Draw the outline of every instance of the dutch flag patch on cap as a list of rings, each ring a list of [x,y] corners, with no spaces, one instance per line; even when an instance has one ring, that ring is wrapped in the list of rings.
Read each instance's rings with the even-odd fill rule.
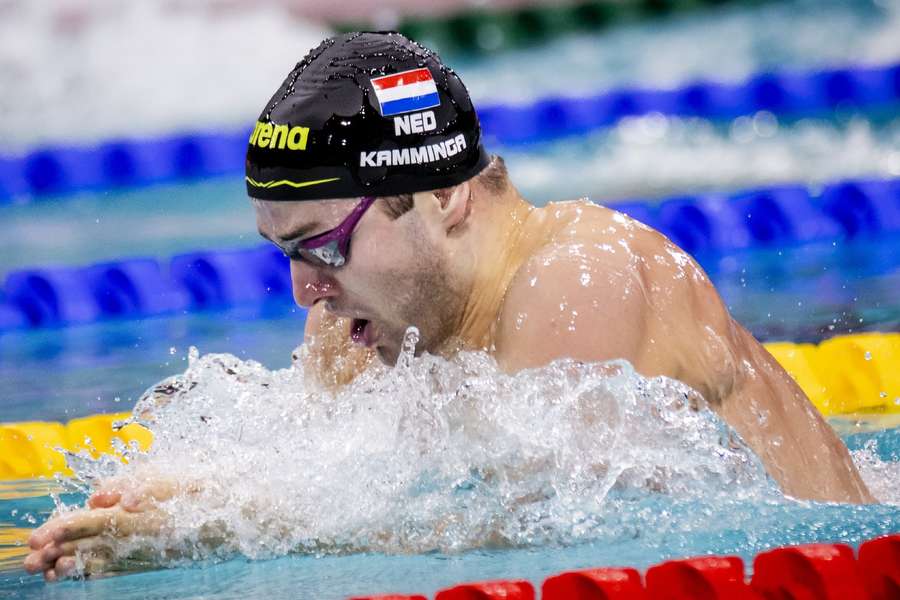
[[[429,70],[425,67],[370,79],[379,104],[382,116],[386,117],[425,109],[441,105],[436,85]]]

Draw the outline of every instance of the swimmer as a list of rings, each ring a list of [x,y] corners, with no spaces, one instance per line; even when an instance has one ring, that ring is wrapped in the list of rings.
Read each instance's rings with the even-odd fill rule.
[[[786,495],[801,499],[854,503],[873,502],[845,447],[797,385],[752,335],[731,317],[711,282],[694,260],[659,233],[614,210],[583,201],[558,202],[535,208],[518,193],[501,158],[486,152],[473,106],[460,78],[428,50],[396,33],[353,33],[327,39],[297,65],[263,110],[249,141],[245,177],[260,232],[290,258],[294,300],[309,309],[304,340],[309,349],[305,369],[327,387],[343,386],[375,360],[395,364],[407,327],[416,326],[422,336],[417,351],[447,356],[460,350],[485,350],[509,373],[567,358],[588,362],[627,359],[644,377],[665,376],[690,384],[754,451]],[[173,496],[180,483],[150,477],[138,487],[107,481],[90,499],[86,509],[54,517],[32,534],[26,569],[51,581],[76,573],[76,550],[85,550],[84,574],[96,574],[112,569],[102,540],[134,534],[151,535],[162,526],[155,503]]]

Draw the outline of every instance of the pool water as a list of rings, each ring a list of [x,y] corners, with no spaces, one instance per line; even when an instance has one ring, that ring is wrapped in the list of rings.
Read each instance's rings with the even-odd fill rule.
[[[894,113],[879,115],[847,114],[839,117],[782,121],[766,112],[729,123],[713,123],[705,120],[668,118],[659,115],[628,119],[607,130],[546,143],[512,147],[488,146],[491,151],[504,157],[513,181],[524,197],[539,207],[550,201],[588,197],[603,204],[642,198],[650,203],[669,196],[709,191],[728,192],[780,183],[816,186],[847,178],[892,178],[900,176],[900,121]],[[247,247],[261,242],[241,174],[198,181],[64,196],[21,205],[0,205],[0,220],[5,234],[0,237],[0,273],[40,265],[77,265],[136,256],[167,257],[177,253],[209,248]]]
[[[429,594],[459,582],[500,578],[525,578],[537,585],[548,576],[565,570],[601,566],[630,566],[644,568],[665,559],[700,554],[737,554],[750,565],[754,554],[779,545],[830,541],[856,544],[876,536],[897,531],[900,520],[900,504],[853,506],[780,501],[774,498],[730,502],[674,499],[661,494],[648,494],[625,505],[615,515],[608,515],[602,534],[585,542],[510,549],[485,548],[456,553],[432,552],[410,555],[367,552],[341,556],[288,555],[267,560],[235,559],[203,562],[177,568],[83,582],[77,580],[46,587],[39,578],[26,576],[19,566],[25,550],[21,545],[34,521],[43,520],[54,506],[48,494],[62,489],[52,482],[6,483],[0,490],[0,597],[29,598],[231,598],[247,597],[341,599],[354,595],[396,592]],[[875,419],[835,424],[854,432],[844,436],[850,447],[862,449],[877,443],[877,451],[857,459],[865,464],[877,453],[893,470],[880,474],[862,469],[867,478],[880,477],[896,481],[900,457],[900,427]],[[70,494],[62,499],[70,504],[84,498]]]
[[[328,34],[325,27],[298,19],[280,6],[235,6],[227,11],[210,11],[203,1],[193,10],[173,10],[168,2],[158,1],[124,4],[107,0],[78,7],[7,1],[0,27],[0,53],[8,67],[0,70],[0,89],[5,90],[0,123],[0,153],[17,152],[37,145],[95,141],[125,135],[148,136],[212,126],[239,127],[251,120],[291,65]],[[776,2],[737,2],[648,21],[637,21],[596,33],[560,37],[533,48],[482,54],[474,57],[442,55],[462,76],[476,102],[517,102],[551,94],[578,95],[621,86],[673,87],[697,78],[737,81],[759,71],[774,69],[805,70],[832,66],[886,64],[900,60],[900,4],[895,0],[791,0]],[[67,73],[66,79],[43,77],[50,65]],[[222,50],[241,46],[247,38],[256,42],[242,53]],[[198,101],[197,90],[217,90]],[[224,83],[221,73],[243,74]]]
[[[251,597],[341,600],[352,595],[398,592],[432,594],[437,590],[464,581],[504,578],[525,578],[538,585],[545,577],[565,570],[603,565],[628,565],[643,568],[663,559],[701,553],[740,554],[747,561],[754,552],[791,542],[834,540],[855,542],[893,530],[888,524],[900,517],[897,507],[880,507],[861,510],[847,507],[801,507],[755,506],[744,515],[703,513],[705,517],[721,517],[723,526],[702,536],[684,531],[676,522],[700,507],[649,505],[645,507],[662,515],[654,525],[659,529],[647,537],[626,529],[621,537],[568,547],[497,551],[486,550],[456,555],[429,554],[416,556],[390,556],[374,554],[320,558],[296,555],[267,561],[232,560],[228,562],[86,582],[70,582],[45,587],[33,579],[14,592],[17,598],[77,599],[82,598],[242,598]]]
[[[292,350],[301,343],[306,311],[287,303],[262,310],[256,307],[236,308],[229,312],[206,312],[138,320],[115,321],[57,329],[11,331],[0,335],[0,395],[3,399],[3,421],[41,419],[64,420],[93,413],[128,411],[142,391],[158,380],[183,370],[189,346],[197,346],[201,352],[228,352],[244,358],[253,358],[274,369],[288,366]],[[900,288],[900,235],[816,243],[776,249],[759,249],[698,256],[700,263],[707,270],[733,315],[761,341],[816,342],[842,333],[900,330],[900,302],[895,291]],[[55,374],[53,380],[42,375],[49,370]]]
[[[137,597],[232,597],[250,590],[275,598],[342,598],[355,594],[395,591],[429,593],[460,581],[502,577],[524,577],[537,584],[546,576],[566,569],[606,565],[647,566],[666,558],[705,553],[735,553],[749,560],[757,552],[780,544],[810,541],[843,541],[854,543],[899,529],[900,498],[885,496],[900,473],[900,422],[871,417],[831,421],[853,450],[870,487],[897,504],[858,507],[786,502],[775,497],[755,497],[739,503],[649,494],[604,515],[605,527],[573,542],[532,545],[521,548],[481,548],[458,552],[434,551],[412,555],[370,551],[337,556],[263,554],[264,561],[235,558],[101,580],[45,586],[38,577],[28,577],[20,568],[27,531],[47,517],[54,506],[50,493],[60,493],[69,506],[85,499],[52,482],[9,482],[0,491],[0,593],[18,598]],[[141,320],[123,320],[57,329],[7,332],[0,337],[0,395],[4,400],[3,420],[67,419],[92,413],[129,410],[146,387],[188,368],[188,348],[194,345],[204,353],[225,352],[278,369],[290,366],[291,351],[301,342],[305,312],[286,303],[265,308],[250,307]],[[817,341],[846,332],[900,330],[900,235],[700,255],[699,260],[722,293],[732,313],[761,340]],[[172,188],[172,207],[182,195],[192,195],[202,207],[219,200],[235,216],[219,228],[202,229],[200,235],[222,236],[217,241],[239,245],[248,241],[239,217],[252,219],[242,201],[221,201],[224,181]],[[118,227],[112,227],[108,246],[100,250],[74,235],[62,257],[78,262],[120,255],[129,243]],[[173,227],[159,247],[192,248],[197,234],[193,229]],[[25,256],[28,249],[54,251],[46,239],[24,236],[8,242]],[[141,221],[145,211],[125,202],[110,217],[126,224]],[[63,205],[37,206],[49,215],[65,213]],[[101,199],[86,197],[76,201],[99,207]],[[89,224],[92,212],[85,210],[80,218]],[[145,199],[150,191],[130,194]],[[152,210],[170,210],[164,203]]]
[[[538,47],[468,59],[451,57],[477,101],[490,100],[521,101],[535,97],[535,89],[545,94],[579,95],[600,89],[629,86],[675,87],[697,79],[712,79],[737,82],[759,71],[819,69],[838,64],[874,64],[891,62],[900,57],[900,43],[896,35],[900,20],[900,5],[894,0],[792,0],[767,3],[730,3],[707,11],[687,12],[658,21],[639,21],[596,34],[574,35],[556,39]]]
[[[85,582],[68,582],[44,587],[39,578],[8,570],[17,559],[15,554],[4,556],[0,573],[0,597],[61,599],[96,598],[242,598],[251,597],[341,600],[351,595],[397,592],[429,594],[460,582],[498,578],[526,578],[538,585],[545,577],[569,569],[609,565],[627,565],[642,568],[668,558],[710,553],[741,555],[748,563],[754,553],[782,544],[821,541],[841,541],[855,544],[877,535],[897,531],[900,506],[857,507],[814,505],[753,505],[742,508],[732,507],[723,514],[702,505],[678,505],[649,501],[640,509],[658,515],[642,530],[627,522],[622,526],[621,535],[569,547],[534,548],[514,550],[483,550],[451,555],[436,553],[412,556],[369,554],[333,557],[289,556],[263,561],[235,560]],[[51,509],[46,485],[20,485],[18,490],[25,498],[9,500],[10,490],[4,490],[0,510],[5,515],[12,505],[41,516]],[[697,515],[709,520],[700,532],[696,526]],[[900,432],[894,431],[894,439],[900,439]]]

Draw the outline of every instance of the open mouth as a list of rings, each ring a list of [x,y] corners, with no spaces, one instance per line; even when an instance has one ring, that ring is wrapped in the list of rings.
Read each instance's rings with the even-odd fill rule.
[[[351,330],[350,335],[353,343],[366,344],[366,337],[365,335],[367,326],[369,325],[370,321],[363,319],[353,318],[351,325]]]

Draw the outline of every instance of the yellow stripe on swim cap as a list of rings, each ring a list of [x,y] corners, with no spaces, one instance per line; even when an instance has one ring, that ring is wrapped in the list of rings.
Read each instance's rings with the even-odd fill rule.
[[[247,176],[245,178],[248,183],[254,187],[267,188],[271,188],[286,185],[296,188],[306,187],[339,180],[339,177],[301,182],[297,182],[286,180],[259,182]]]

